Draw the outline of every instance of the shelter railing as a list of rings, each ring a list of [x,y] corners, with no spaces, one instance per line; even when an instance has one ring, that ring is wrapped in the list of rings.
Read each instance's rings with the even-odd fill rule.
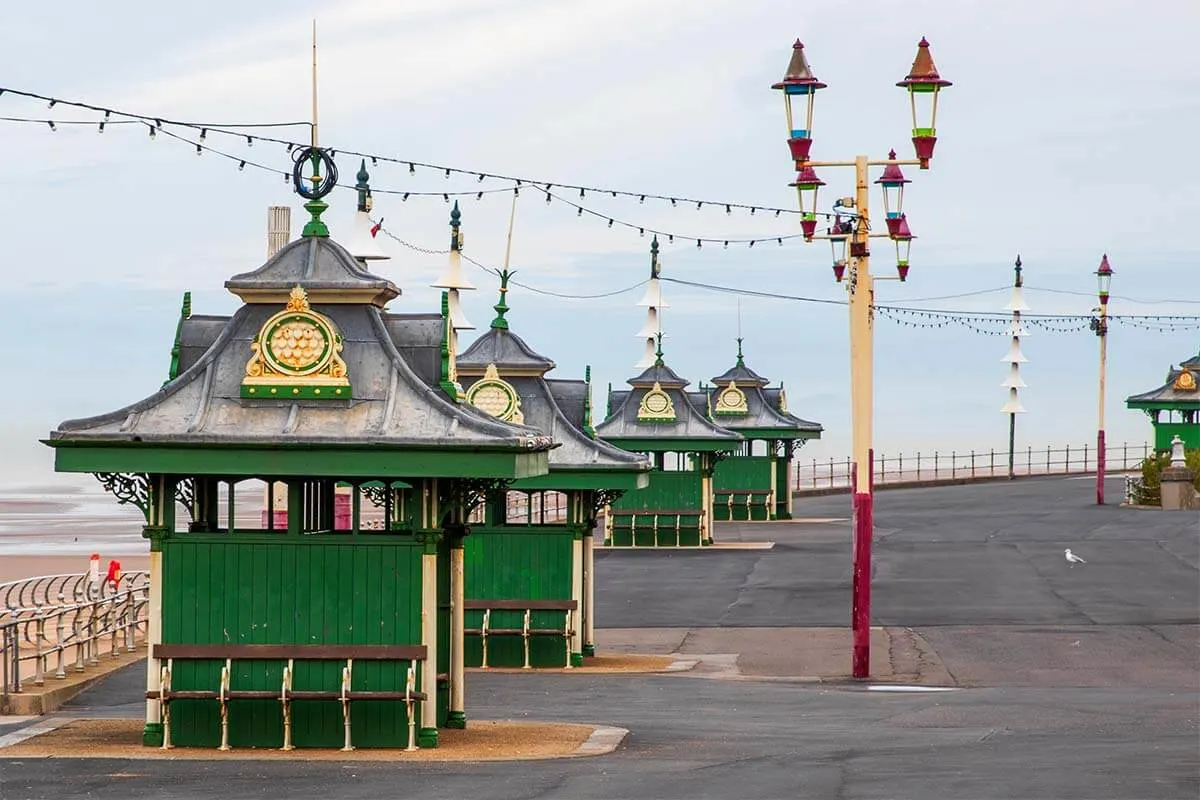
[[[901,453],[893,456],[877,455],[873,467],[875,484],[950,481],[977,478],[1000,478],[1009,475],[1007,448],[983,450],[960,450]],[[1031,446],[1014,451],[1013,476],[1056,475],[1094,473],[1097,468],[1095,445],[1035,448]],[[795,461],[793,468],[793,490],[798,491],[850,487],[852,460],[848,457],[841,459]],[[1138,468],[1142,461],[1154,452],[1150,443],[1109,444],[1105,449],[1106,470],[1117,473]]]
[[[8,695],[22,692],[23,684],[45,685],[47,677],[65,679],[68,671],[81,672],[99,663],[106,649],[112,657],[135,650],[139,638],[144,640],[148,624],[146,615],[149,599],[149,574],[145,570],[122,573],[118,581],[93,580],[89,573],[33,577],[0,585],[0,698],[6,707]]]

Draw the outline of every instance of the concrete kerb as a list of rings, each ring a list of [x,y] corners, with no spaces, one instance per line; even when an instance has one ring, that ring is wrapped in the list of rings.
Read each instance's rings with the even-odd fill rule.
[[[873,487],[876,492],[893,489],[934,488],[938,487],[1033,480],[1051,478],[1085,477],[1096,474],[1092,472],[1048,473],[1016,474],[1011,478],[1007,475],[991,475],[944,478],[934,478],[917,480],[876,482]],[[797,498],[826,496],[851,493],[850,486],[797,489],[792,490],[793,499]],[[1110,473],[1107,477],[1116,477],[1134,473],[1130,471],[1116,471]]]
[[[31,679],[23,682],[23,692],[12,693],[0,698],[0,715],[24,716],[29,715],[42,715],[54,712],[77,695],[114,672],[145,658],[147,654],[145,645],[141,644],[132,652],[121,652],[118,657],[102,656],[99,665],[89,665],[84,672],[67,671],[66,677],[61,679],[48,676],[42,686],[35,685]]]
[[[609,725],[570,723],[540,723],[531,721],[491,720],[480,721],[478,725],[496,731],[495,735],[511,740],[514,730],[548,728],[591,728],[587,736],[575,747],[557,752],[503,752],[504,747],[482,747],[478,744],[459,748],[466,752],[448,752],[449,748],[419,749],[412,752],[388,748],[369,748],[347,751],[319,748],[305,748],[286,752],[273,748],[238,748],[223,752],[207,748],[175,748],[164,750],[129,743],[106,741],[114,732],[103,728],[118,728],[122,738],[139,739],[141,722],[137,720],[62,716],[43,720],[0,737],[0,757],[30,759],[53,758],[119,758],[135,760],[201,760],[205,761],[250,760],[293,760],[343,762],[382,761],[463,762],[531,761],[602,756],[614,752],[629,734],[629,729]],[[42,743],[35,740],[39,737],[59,731],[78,737],[78,731],[70,731],[74,724],[94,729],[95,742],[58,741],[52,736]]]

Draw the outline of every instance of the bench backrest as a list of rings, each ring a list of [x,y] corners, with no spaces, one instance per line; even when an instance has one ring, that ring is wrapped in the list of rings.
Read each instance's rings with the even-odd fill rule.
[[[300,660],[397,660],[422,661],[427,658],[427,648],[423,645],[364,645],[286,644],[155,644],[153,650],[154,658],[198,659],[271,660],[293,659]]]
[[[488,609],[497,610],[577,610],[578,602],[574,600],[465,600],[463,606],[467,610],[484,610]]]

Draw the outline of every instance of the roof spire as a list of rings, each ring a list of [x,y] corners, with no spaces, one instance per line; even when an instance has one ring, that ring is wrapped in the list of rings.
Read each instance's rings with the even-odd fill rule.
[[[656,335],[656,349],[655,356],[656,354],[655,366],[664,366],[662,343],[663,334],[660,330]]]
[[[650,251],[651,253],[651,272],[650,277],[657,280],[660,276],[660,270],[658,258],[659,247],[656,234],[652,239]]]
[[[450,216],[450,225],[452,229],[452,234],[450,250],[458,252],[461,248],[461,238],[460,227],[461,213],[458,201],[455,200]]]
[[[738,347],[737,352],[737,360],[736,365],[739,367],[745,367],[743,356],[742,345],[743,339],[740,335],[737,339],[737,343]]]
[[[372,198],[369,185],[369,174],[366,168],[364,157],[360,163],[360,167],[356,175],[357,182],[355,187],[358,194],[358,205],[357,210],[363,212],[370,212],[372,207]]]
[[[503,330],[507,330],[509,326],[507,321],[504,317],[509,308],[506,302],[506,296],[508,289],[508,282],[510,278],[516,272],[505,269],[501,269],[496,271],[500,279],[499,299],[497,304],[492,307],[497,311],[497,315],[491,323],[490,327],[494,329]]]
[[[744,367],[744,362],[743,358],[742,345],[743,341],[741,327],[741,315],[740,296],[737,300],[737,329],[738,335],[736,340],[738,345],[737,352],[737,367]]]

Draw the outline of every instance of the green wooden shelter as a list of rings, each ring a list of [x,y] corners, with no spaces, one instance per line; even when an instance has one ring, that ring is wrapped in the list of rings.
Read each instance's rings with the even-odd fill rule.
[[[551,439],[535,429],[500,421],[463,402],[455,382],[445,297],[441,314],[392,314],[385,306],[401,292],[392,282],[372,274],[329,236],[320,220],[320,199],[305,205],[314,214],[302,238],[285,246],[258,269],[231,277],[224,285],[244,303],[231,317],[184,315],[175,344],[172,380],[150,396],[108,414],[61,423],[45,443],[54,448],[57,471],[94,473],[118,498],[143,509],[151,563],[145,744],[162,744],[166,724],[173,744],[239,746],[402,746],[416,739],[421,746],[437,746],[438,727],[450,723],[451,695],[462,696],[464,673],[451,667],[464,642],[447,601],[462,589],[461,556],[468,515],[490,488],[547,473]],[[276,528],[273,514],[260,515],[262,488],[286,485],[287,527]],[[353,487],[349,529],[335,525],[333,497],[338,483]]]
[[[1174,437],[1178,435],[1187,448],[1200,448],[1200,353],[1180,363],[1178,367],[1169,369],[1165,383],[1155,389],[1126,398],[1126,408],[1143,410],[1150,417],[1154,432],[1154,446],[1156,451],[1169,451]]]
[[[584,655],[594,655],[594,599],[593,536],[599,511],[625,492],[648,487],[649,460],[597,440],[591,426],[590,368],[584,381],[546,378],[556,363],[535,351],[512,330],[506,317],[509,271],[500,271],[500,297],[492,325],[457,358],[457,369],[469,402],[503,420],[530,425],[552,437],[557,445],[549,454],[549,475],[519,479],[506,488],[493,491],[471,522],[471,535],[466,539],[467,666],[483,666],[485,638],[488,645],[487,666],[521,667],[525,665],[557,667],[579,665]],[[527,614],[532,629],[571,631],[567,649],[557,637],[520,637]],[[513,630],[515,635],[491,637],[488,630]],[[552,608],[553,601],[567,601],[571,607]]]
[[[667,365],[663,357],[660,309],[666,307],[661,295],[657,237],[653,238],[650,249],[650,271],[646,293],[639,304],[648,308],[647,321],[637,336],[645,340],[646,354],[637,366],[645,368],[628,382],[630,390],[608,390],[607,417],[596,429],[596,436],[618,447],[649,456],[655,467],[648,487],[625,494],[610,505],[605,516],[605,543],[614,546],[694,546],[712,544],[713,500],[713,473],[718,460],[739,447],[743,436],[715,424],[694,407],[685,388],[690,384]]]
[[[713,477],[714,519],[718,521],[791,519],[790,466],[795,450],[809,439],[819,438],[823,429],[820,424],[801,419],[789,413],[783,388],[769,388],[767,380],[745,365],[742,349],[742,338],[738,337],[737,357],[734,366],[712,380],[712,385],[688,394],[693,404],[721,427],[740,433],[745,438],[731,456],[717,463]]]

